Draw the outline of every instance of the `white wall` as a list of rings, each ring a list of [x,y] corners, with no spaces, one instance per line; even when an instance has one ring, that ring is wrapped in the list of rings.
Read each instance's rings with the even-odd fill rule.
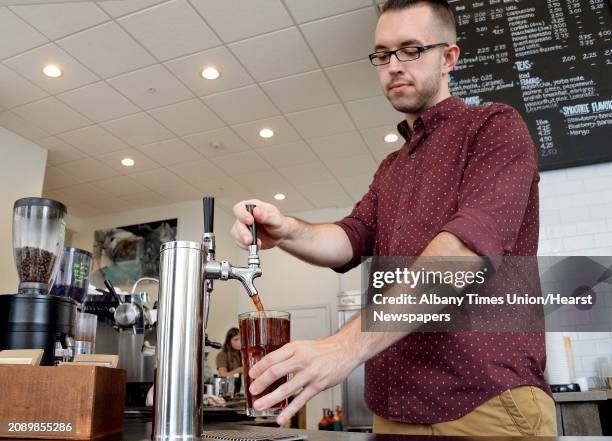
[[[541,225],[539,255],[575,256],[612,256],[612,163],[601,164],[554,171],[543,172],[540,188]],[[601,370],[601,366],[609,359],[612,364],[612,332],[574,332],[565,334],[572,339],[577,377],[597,375]],[[612,331],[612,298],[608,298],[610,323],[609,331]],[[612,375],[612,367],[608,375]]]
[[[0,293],[15,293],[19,284],[13,255],[12,238],[13,205],[16,200],[25,197],[39,197],[42,193],[47,154],[46,150],[19,136],[5,129],[0,126],[0,261]]]
[[[198,200],[157,207],[134,210],[115,214],[91,218],[77,219],[69,219],[68,227],[75,231],[72,246],[92,251],[95,230],[129,225],[172,218],[178,218],[178,225],[177,240],[200,241],[203,230],[202,203]],[[208,335],[214,341],[223,342],[227,329],[237,325],[237,299],[239,292],[238,282],[234,281],[216,282],[211,305],[211,313],[208,325]],[[236,256],[237,250],[229,235],[230,228],[233,221],[225,212],[217,209],[215,215],[215,230],[216,236],[217,258],[236,263]],[[247,263],[245,258],[237,262],[241,264]],[[214,363],[214,354],[208,358]],[[151,286],[153,294],[157,294],[155,288]]]

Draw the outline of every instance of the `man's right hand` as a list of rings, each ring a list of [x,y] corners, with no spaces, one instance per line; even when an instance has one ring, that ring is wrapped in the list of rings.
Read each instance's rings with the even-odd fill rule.
[[[252,224],[254,220],[257,224],[258,247],[261,249],[268,249],[279,245],[282,240],[286,238],[289,233],[289,225],[290,219],[282,214],[276,206],[253,198],[252,200],[242,201],[236,204],[233,209],[236,219],[231,231],[231,233],[239,247],[246,249],[252,242],[252,235],[247,226]],[[256,206],[252,216],[246,209],[246,204],[253,204]]]

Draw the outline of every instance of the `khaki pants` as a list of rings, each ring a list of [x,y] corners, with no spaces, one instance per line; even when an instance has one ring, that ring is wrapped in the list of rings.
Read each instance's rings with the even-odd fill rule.
[[[431,435],[450,436],[557,436],[557,430],[555,404],[551,397],[538,388],[530,386],[521,386],[504,392],[481,405],[468,414],[458,419],[446,422],[434,424],[414,424],[391,421],[374,414],[373,427],[373,432],[380,434]]]

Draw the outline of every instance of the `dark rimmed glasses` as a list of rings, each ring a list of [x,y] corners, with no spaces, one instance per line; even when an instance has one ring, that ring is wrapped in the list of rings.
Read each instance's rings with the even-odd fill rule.
[[[439,47],[447,47],[450,45],[446,43],[439,43],[425,46],[407,46],[391,51],[378,51],[369,55],[370,62],[375,66],[379,66],[389,64],[391,61],[391,56],[395,55],[400,62],[413,61],[419,59],[421,54],[422,53],[431,49]]]

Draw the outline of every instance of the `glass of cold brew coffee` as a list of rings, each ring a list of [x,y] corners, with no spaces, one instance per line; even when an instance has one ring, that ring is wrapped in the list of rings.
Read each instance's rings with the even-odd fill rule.
[[[249,369],[268,354],[280,348],[290,341],[290,316],[289,312],[273,311],[256,311],[239,314],[239,321],[241,341],[241,350],[245,383],[245,393],[247,402],[246,411],[248,416],[257,417],[269,417],[278,416],[287,405],[286,399],[276,404],[270,408],[258,411],[253,408],[253,403],[259,398],[269,394],[287,381],[286,376],[279,379],[259,394],[253,395],[248,391],[252,380],[248,375]]]

